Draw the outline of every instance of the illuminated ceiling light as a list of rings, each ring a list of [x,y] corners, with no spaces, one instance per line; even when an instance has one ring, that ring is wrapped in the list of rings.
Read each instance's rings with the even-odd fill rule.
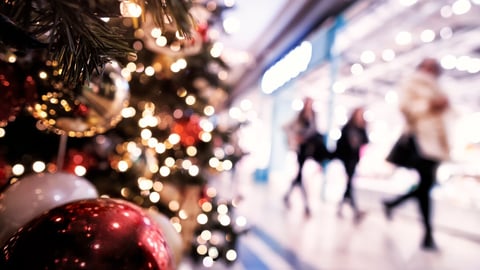
[[[470,57],[468,56],[459,56],[456,63],[456,69],[460,71],[464,71],[468,70],[469,63],[470,61]]]
[[[396,54],[395,53],[392,49],[386,49],[382,51],[382,59],[387,62],[389,62],[395,59]]]
[[[399,1],[401,5],[405,6],[409,7],[407,6],[411,6],[415,4],[416,4],[417,0],[401,0]]]
[[[363,73],[364,69],[362,65],[358,63],[356,63],[351,66],[350,70],[353,76],[354,75],[359,75]]]
[[[440,15],[444,18],[448,18],[452,16],[453,14],[451,6],[447,5],[445,6],[443,6],[440,10]]]
[[[223,22],[223,28],[227,34],[233,34],[239,31],[240,27],[240,22],[237,18],[231,17],[227,17]]]
[[[285,84],[292,79],[296,78],[299,74],[307,70],[309,64],[311,60],[313,47],[311,43],[307,41],[303,41],[301,44],[290,51],[281,59],[272,66],[263,74],[261,82],[261,88],[264,93],[270,94]]]
[[[440,37],[443,39],[448,39],[452,37],[453,36],[453,32],[451,28],[449,27],[443,27],[440,31]]]
[[[452,5],[452,9],[453,13],[457,15],[461,15],[467,13],[471,8],[471,4],[469,0],[456,0]]]
[[[363,51],[360,57],[360,59],[363,63],[368,64],[373,63],[375,61],[376,57],[374,52],[370,50],[365,50],[367,51]]]
[[[468,67],[467,72],[471,73],[473,73],[471,74],[480,72],[480,59],[478,58],[472,58]]]
[[[405,31],[400,31],[396,36],[395,38],[395,42],[399,45],[407,45],[411,43],[412,41],[412,36],[410,32]]]
[[[303,107],[303,101],[299,99],[294,99],[292,102],[291,106],[293,110],[298,111],[300,111]]]
[[[237,107],[231,107],[229,110],[229,116],[234,119],[239,119],[241,116],[241,110]]]
[[[455,68],[456,64],[456,57],[454,56],[449,54],[441,58],[440,63],[443,69],[450,70]]]
[[[398,102],[398,95],[396,91],[390,90],[385,95],[385,100],[387,104],[397,104]]]
[[[480,5],[480,0],[471,0],[473,4],[478,5]]]
[[[345,83],[341,81],[338,81],[333,84],[332,88],[335,93],[344,93],[346,91],[346,87]]]
[[[435,38],[435,32],[433,30],[429,29],[424,29],[426,30],[423,30],[420,36],[420,40],[421,38],[422,42],[426,42],[424,43],[432,42]]]
[[[234,0],[224,0],[224,3],[225,7],[233,7],[236,3],[236,1]]]
[[[253,105],[252,101],[248,99],[243,99],[240,103],[240,108],[245,111],[252,109]]]

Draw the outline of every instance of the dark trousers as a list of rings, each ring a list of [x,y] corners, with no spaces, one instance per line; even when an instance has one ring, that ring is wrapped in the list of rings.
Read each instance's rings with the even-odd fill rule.
[[[420,178],[419,184],[408,192],[387,203],[388,206],[392,209],[407,200],[413,198],[417,200],[420,212],[425,233],[425,239],[432,239],[431,208],[430,190],[433,186],[435,182],[436,172],[439,162],[425,159],[421,159],[418,163],[414,168],[418,173]]]
[[[308,158],[313,157],[316,147],[316,137],[312,137],[308,139],[304,143],[300,145],[297,154],[297,158],[298,170],[297,174],[295,178],[292,182],[290,187],[286,195],[287,198],[295,186],[297,186],[300,188],[305,204],[305,208],[308,209],[308,202],[307,193],[304,185],[303,184],[303,178],[302,174],[303,166],[305,162]]]
[[[353,179],[358,161],[352,160],[342,160],[342,162],[344,166],[347,177],[346,187],[344,193],[341,203],[345,202],[349,203],[354,211],[357,212],[357,207],[354,195],[353,188]]]

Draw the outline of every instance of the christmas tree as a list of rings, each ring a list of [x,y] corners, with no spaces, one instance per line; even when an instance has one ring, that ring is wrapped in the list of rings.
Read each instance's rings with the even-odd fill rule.
[[[0,73],[2,104],[0,108],[0,183],[2,192],[31,173],[65,171],[85,178],[93,184],[101,196],[126,200],[144,208],[153,208],[164,214],[183,238],[183,254],[189,254],[195,261],[224,259],[228,264],[236,260],[235,245],[240,231],[235,227],[234,207],[231,201],[219,201],[209,186],[209,181],[219,174],[233,169],[237,162],[244,154],[230,138],[243,123],[233,122],[225,123],[219,122],[219,114],[231,88],[221,80],[228,72],[228,67],[219,56],[210,54],[215,44],[206,34],[212,21],[197,20],[190,12],[192,6],[205,8],[205,4],[179,0],[155,1],[85,1],[40,0],[36,1],[5,1],[0,4],[2,33],[0,37]],[[210,9],[211,16],[220,16],[219,9]]]

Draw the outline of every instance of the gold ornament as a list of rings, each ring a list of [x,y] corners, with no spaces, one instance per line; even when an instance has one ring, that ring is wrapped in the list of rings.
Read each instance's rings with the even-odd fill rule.
[[[114,127],[122,119],[121,115],[122,109],[128,105],[130,95],[128,82],[121,74],[120,68],[116,62],[106,64],[102,74],[94,74],[90,80],[81,86],[77,87],[70,87],[56,78],[57,72],[40,71],[39,74],[44,86],[43,92],[38,102],[28,108],[34,117],[39,120],[37,127],[45,129],[51,130],[60,135],[67,135],[70,137],[89,137],[103,133]]]

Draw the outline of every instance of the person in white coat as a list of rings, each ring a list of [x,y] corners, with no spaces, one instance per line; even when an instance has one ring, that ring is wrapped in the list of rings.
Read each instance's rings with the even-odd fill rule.
[[[408,199],[415,198],[418,202],[424,230],[424,236],[422,244],[422,248],[429,250],[436,249],[431,221],[431,208],[430,191],[434,184],[436,179],[436,171],[440,162],[450,159],[450,150],[447,133],[445,118],[450,106],[447,96],[442,90],[437,80],[441,74],[441,67],[436,59],[430,58],[426,58],[421,61],[416,70],[404,83],[401,87],[399,95],[399,102],[400,110],[405,119],[406,125],[406,131],[414,135],[418,157],[418,161],[413,168],[418,172],[420,180],[418,185],[405,194],[391,200],[382,202],[387,218],[391,219],[393,209]]]

